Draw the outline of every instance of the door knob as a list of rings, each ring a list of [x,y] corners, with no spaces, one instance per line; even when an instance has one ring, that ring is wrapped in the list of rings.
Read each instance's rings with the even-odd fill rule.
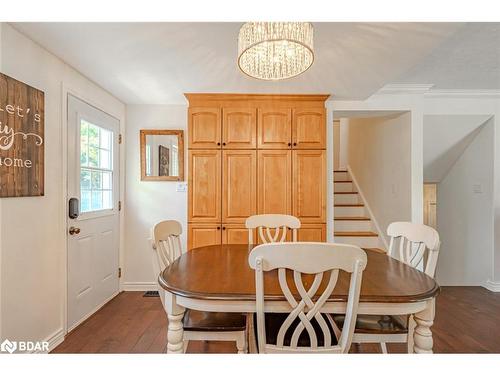
[[[80,232],[80,228],[74,227],[70,227],[69,230],[69,234],[72,235],[78,235]]]

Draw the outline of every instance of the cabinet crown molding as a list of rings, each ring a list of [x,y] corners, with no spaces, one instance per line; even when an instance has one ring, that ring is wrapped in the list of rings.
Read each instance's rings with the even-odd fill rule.
[[[309,102],[319,102],[324,103],[330,96],[330,94],[242,94],[220,93],[186,93],[184,94],[190,105],[197,105],[201,102],[205,103],[209,101],[211,102],[244,101],[266,101],[277,102],[275,101],[284,102],[294,101]]]

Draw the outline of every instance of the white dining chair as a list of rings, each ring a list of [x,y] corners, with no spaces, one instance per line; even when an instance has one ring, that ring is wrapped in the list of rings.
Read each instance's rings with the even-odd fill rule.
[[[186,309],[183,322],[184,330],[184,351],[186,351],[189,341],[235,341],[239,354],[247,352],[247,320],[245,314],[236,313],[208,312]],[[158,223],[153,230],[153,239],[154,263],[155,277],[158,277],[159,273],[174,262],[183,253],[180,238],[182,231],[182,227],[179,222],[172,220],[168,220]],[[163,306],[164,306],[164,295],[160,286],[159,287],[160,295]]]
[[[410,266],[421,270],[430,277],[434,278],[440,246],[439,234],[434,228],[421,224],[406,222],[394,222],[389,225],[387,231],[390,241],[388,255]],[[395,316],[383,315],[359,315],[357,321],[353,339],[353,343],[379,343],[382,353],[387,353],[386,343],[408,343],[408,353],[413,353],[413,335],[416,324],[412,315]],[[335,316],[335,322],[342,325],[342,316]]]
[[[254,244],[253,231],[257,230],[259,239],[263,243],[267,243],[284,242],[286,239],[287,231],[288,229],[292,230],[292,242],[297,242],[297,230],[300,229],[301,224],[299,219],[291,215],[277,214],[263,214],[259,215],[255,215],[251,216],[246,219],[245,225],[249,232],[249,243]]]
[[[249,253],[249,266],[255,270],[257,334],[259,353],[348,353],[356,321],[362,275],[367,263],[366,253],[358,247],[350,245],[326,243],[301,242],[303,243],[275,243],[259,245]],[[334,330],[334,325],[330,315],[321,310],[335,289],[340,270],[350,273],[350,284],[345,318],[341,333],[337,339]],[[266,313],[264,274],[277,272],[277,280],[285,299],[282,308],[285,314]],[[276,319],[280,319],[280,325],[276,325]],[[303,277],[309,277],[305,281]]]

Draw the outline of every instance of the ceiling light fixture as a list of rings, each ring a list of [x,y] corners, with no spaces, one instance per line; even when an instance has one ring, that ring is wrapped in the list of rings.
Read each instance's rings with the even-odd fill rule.
[[[254,78],[265,80],[282,80],[296,76],[307,70],[312,64],[314,60],[313,43],[313,25],[308,22],[248,22],[241,27],[238,39],[238,67],[246,74]]]

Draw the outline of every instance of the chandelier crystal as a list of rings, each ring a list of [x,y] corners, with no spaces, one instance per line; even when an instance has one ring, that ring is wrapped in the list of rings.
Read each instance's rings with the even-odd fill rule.
[[[246,74],[252,77],[263,80],[282,80],[296,76],[307,70],[312,64],[314,60],[313,45],[313,25],[308,22],[248,22],[241,27],[238,39],[238,67]]]

